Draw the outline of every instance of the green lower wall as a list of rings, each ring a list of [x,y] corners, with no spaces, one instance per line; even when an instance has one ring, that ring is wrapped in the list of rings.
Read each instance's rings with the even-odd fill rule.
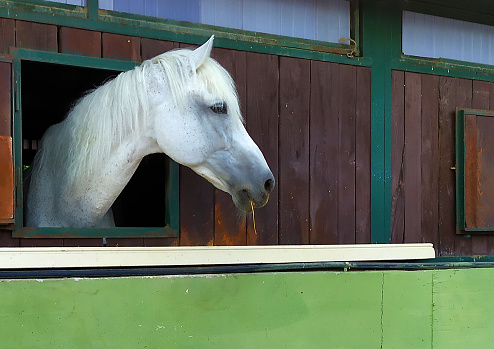
[[[494,269],[462,269],[458,270],[328,272],[293,272],[166,277],[129,277],[82,279],[0,280],[0,348],[304,348],[415,348],[491,347],[494,336]]]

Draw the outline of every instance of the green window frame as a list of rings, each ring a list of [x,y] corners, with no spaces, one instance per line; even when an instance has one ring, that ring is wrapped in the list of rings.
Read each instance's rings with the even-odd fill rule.
[[[100,238],[123,237],[178,237],[179,225],[179,165],[168,157],[167,170],[165,181],[165,227],[128,227],[106,228],[48,228],[24,227],[23,220],[23,187],[22,176],[23,168],[22,151],[23,147],[22,126],[22,93],[21,79],[22,75],[21,62],[30,61],[79,67],[118,71],[130,70],[139,63],[55,53],[23,49],[11,49],[11,54],[13,58],[13,86],[14,108],[13,137],[15,180],[15,227],[12,234],[13,237],[28,238],[43,237],[62,238]]]
[[[489,130],[491,126],[494,127],[494,111],[465,108],[456,108],[456,207],[457,233],[479,233],[494,232],[494,210],[488,208],[494,207],[494,196],[488,195],[489,178],[494,178],[488,174],[494,171],[494,155],[489,150],[494,151],[488,144],[490,137],[483,137],[483,133]],[[488,212],[492,212],[489,217]]]

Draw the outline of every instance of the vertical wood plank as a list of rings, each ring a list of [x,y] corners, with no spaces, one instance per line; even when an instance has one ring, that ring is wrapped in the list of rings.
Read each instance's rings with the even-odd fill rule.
[[[16,23],[16,46],[20,48],[57,52],[58,50],[57,27],[54,25],[43,24],[39,23],[23,21],[18,20]]]
[[[311,68],[310,134],[310,244],[338,244],[338,165],[338,158],[339,130],[338,126],[339,74],[339,65],[332,63],[316,61],[312,61]]]
[[[15,21],[12,19],[0,18],[0,55],[9,53],[10,47],[15,47]]]
[[[455,107],[467,108],[471,108],[472,104],[472,94],[473,88],[472,80],[464,79],[457,79],[456,106]],[[472,242],[471,235],[459,234],[455,234],[455,255],[472,255]],[[451,112],[454,118],[455,108]],[[456,217],[456,207],[453,213]],[[455,149],[453,149],[453,154],[455,154]],[[455,230],[456,232],[456,225]]]
[[[153,58],[158,55],[179,47],[179,44],[175,42],[152,39],[146,38],[141,38],[141,57],[143,61]]]
[[[494,93],[494,89],[490,89],[492,84],[488,82],[475,80],[473,82],[472,104],[472,108],[477,109],[482,109],[487,110],[491,109],[494,105],[494,96],[491,94]],[[472,254],[477,255],[491,255],[494,251],[494,235],[472,235]],[[493,103],[491,105],[491,97]]]
[[[279,161],[280,171],[279,175],[280,195],[280,227],[279,240],[281,244],[307,244],[309,240],[309,196],[309,112],[310,78],[310,61],[296,58],[280,57],[280,130]]]
[[[0,229],[0,247],[20,247],[20,239],[16,238],[12,238],[12,231],[10,230],[6,230]]]
[[[421,238],[420,242],[432,242],[436,247],[439,241],[438,228],[438,189],[439,175],[438,120],[439,86],[439,76],[421,74],[422,108],[422,129],[421,170],[421,184],[422,190],[421,194],[422,206],[421,233]]]
[[[102,52],[103,58],[114,59],[137,61],[140,61],[140,39],[137,37],[127,36],[118,34],[108,33],[102,33]]]
[[[217,189],[215,191],[215,225],[214,229],[215,233],[215,245],[245,245],[247,241],[246,222],[246,215],[235,207],[230,195]],[[215,59],[229,72],[235,82],[241,108],[245,110],[246,94],[246,52],[240,51],[215,48],[212,54]],[[245,115],[244,110],[241,115]]]
[[[11,64],[6,62],[0,62],[0,136],[11,137],[11,120],[12,116],[11,95],[11,87],[12,83],[11,74]]]
[[[340,72],[339,87],[340,91],[338,112],[339,116],[339,145],[338,166],[339,172],[338,187],[338,242],[341,244],[348,244],[355,243],[355,142],[355,130],[356,80],[356,67],[349,65],[339,65]]]
[[[214,186],[188,168],[180,165],[180,246],[214,245]]]
[[[456,105],[456,95],[457,79],[448,77],[441,76],[439,86],[439,186],[439,246],[437,250],[441,256],[453,255],[455,250],[455,234],[456,230],[455,213],[455,173],[452,169],[455,165],[455,129],[454,112]]]
[[[59,49],[61,53],[80,55],[95,57],[101,57],[101,32],[65,27],[61,27],[59,31]]]
[[[356,181],[355,233],[356,235],[355,242],[358,244],[367,243],[371,243],[371,140],[371,68],[357,67],[356,126],[356,173],[355,171]]]
[[[420,74],[407,72],[405,74],[405,147],[404,162],[405,218],[405,231],[404,242],[416,242],[420,241],[421,227],[421,144],[421,81]]]
[[[247,71],[246,82],[246,125],[249,133],[262,152],[276,180],[276,185],[266,206],[255,211],[256,231],[254,231],[252,218],[248,214],[247,221],[247,245],[273,245],[278,244],[279,200],[280,184],[278,167],[279,157],[278,153],[279,133],[278,125],[279,119],[279,56],[248,52],[246,58]]]
[[[392,93],[391,97],[392,109],[391,129],[392,127],[391,142],[391,190],[392,194],[391,201],[391,243],[403,243],[405,231],[405,219],[404,182],[404,163],[405,141],[405,91],[404,87],[405,83],[405,73],[401,71],[392,71],[392,78],[391,87]]]

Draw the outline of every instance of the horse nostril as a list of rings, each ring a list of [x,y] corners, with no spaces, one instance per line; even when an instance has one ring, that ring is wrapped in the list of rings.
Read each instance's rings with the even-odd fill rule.
[[[266,192],[271,193],[274,188],[275,183],[273,179],[270,179],[266,180],[266,181],[264,185],[264,189],[265,187]]]

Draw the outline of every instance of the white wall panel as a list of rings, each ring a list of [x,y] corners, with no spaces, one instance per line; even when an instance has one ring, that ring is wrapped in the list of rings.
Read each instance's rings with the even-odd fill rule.
[[[490,26],[446,18],[404,11],[403,16],[402,51],[404,54],[416,56],[435,58],[442,58],[494,65],[494,26]]]

